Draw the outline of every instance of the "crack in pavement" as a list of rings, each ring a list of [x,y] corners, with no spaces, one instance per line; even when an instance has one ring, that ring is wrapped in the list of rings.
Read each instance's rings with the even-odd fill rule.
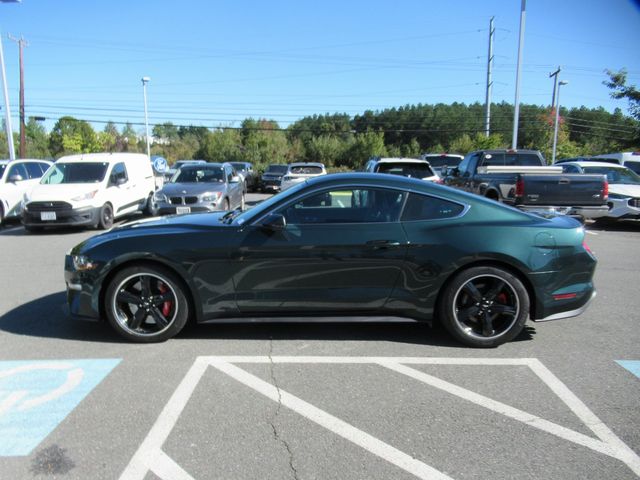
[[[299,480],[297,469],[295,467],[293,461],[293,453],[287,441],[283,438],[281,436],[276,427],[276,422],[282,407],[282,397],[280,387],[279,387],[275,376],[274,365],[272,358],[273,350],[273,337],[270,337],[269,351],[268,355],[270,368],[270,375],[273,386],[276,388],[278,396],[278,405],[273,415],[269,421],[269,423],[273,431],[274,439],[282,444],[285,448],[289,457],[289,464],[294,480]]]

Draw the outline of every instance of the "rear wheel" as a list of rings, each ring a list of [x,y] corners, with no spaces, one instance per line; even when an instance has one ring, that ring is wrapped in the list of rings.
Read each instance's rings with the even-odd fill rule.
[[[153,198],[154,194],[150,193],[147,199],[146,204],[144,210],[144,215],[149,216],[156,216],[157,214],[157,209],[154,204],[153,202]]]
[[[98,229],[105,230],[111,228],[113,224],[114,219],[113,210],[110,204],[107,203],[102,206],[99,213],[99,217],[97,227]]]
[[[477,347],[494,347],[509,341],[516,337],[523,329],[529,313],[530,304],[527,290],[519,279],[509,272],[500,268],[487,266],[470,268],[459,273],[445,288],[439,303],[439,319],[446,329],[457,339],[468,346]]]
[[[164,341],[176,335],[186,324],[189,313],[189,306],[181,282],[173,273],[159,266],[139,265],[126,268],[116,274],[108,285],[104,298],[104,308],[109,322],[116,332],[125,338],[137,342],[147,343]]]

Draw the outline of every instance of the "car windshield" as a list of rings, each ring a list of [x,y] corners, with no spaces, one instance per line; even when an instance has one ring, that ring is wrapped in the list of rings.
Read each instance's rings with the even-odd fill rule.
[[[283,174],[287,172],[288,167],[285,165],[272,165],[270,166],[269,166],[265,172],[265,173],[270,174]]]
[[[246,164],[238,162],[231,162],[231,164],[236,170],[237,171],[246,171],[247,169],[247,168]]]
[[[312,174],[316,175],[317,174],[322,174],[323,169],[319,166],[309,165],[298,165],[296,166],[291,166],[289,172],[293,174],[308,174],[306,175]]]
[[[174,183],[217,183],[223,181],[223,169],[220,167],[210,167],[206,168],[191,166],[184,167],[177,172],[171,180]]]
[[[423,178],[430,177],[435,175],[433,171],[427,163],[401,162],[394,163],[382,163],[378,164],[377,173],[385,173],[399,175],[416,178]]]
[[[611,184],[640,184],[640,175],[628,169],[624,168],[596,167],[584,167],[584,172],[588,174],[603,174],[607,176],[607,181]]]
[[[446,166],[451,167],[459,166],[458,165],[462,159],[462,158],[456,156],[442,155],[441,156],[427,157],[426,159],[432,167],[438,168]]]
[[[104,179],[109,164],[105,162],[95,163],[77,163],[55,163],[41,179],[41,184],[69,184],[98,183]]]

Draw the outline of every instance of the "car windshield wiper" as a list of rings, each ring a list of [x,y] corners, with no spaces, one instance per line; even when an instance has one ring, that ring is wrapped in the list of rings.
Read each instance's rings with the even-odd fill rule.
[[[229,211],[222,216],[219,220],[226,223],[231,223],[235,217],[242,213],[242,209],[238,207],[236,209]]]

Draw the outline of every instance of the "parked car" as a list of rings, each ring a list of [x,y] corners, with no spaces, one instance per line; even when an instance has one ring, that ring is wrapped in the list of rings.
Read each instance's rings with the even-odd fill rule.
[[[614,162],[618,164],[626,167],[630,169],[636,173],[640,175],[640,151],[635,151],[633,152],[622,152],[603,154],[592,157],[593,161],[610,162]]]
[[[228,210],[237,208],[244,209],[245,201],[243,184],[240,178],[229,163],[207,163],[203,164],[193,164],[182,166],[170,182],[166,183],[163,188],[154,194],[154,207],[159,215]]]
[[[308,162],[296,162],[288,165],[287,171],[282,178],[280,189],[283,191],[295,185],[303,182],[308,179],[318,176],[325,175],[327,174],[325,167],[322,163]]]
[[[420,156],[420,159],[427,160],[432,168],[438,176],[443,177],[447,169],[450,168],[457,167],[464,157],[464,155],[444,153],[428,153]]]
[[[258,179],[253,169],[253,165],[249,162],[228,162],[233,166],[236,171],[243,179],[244,185],[244,189],[245,193],[250,192],[255,192],[258,188]]]
[[[28,193],[39,181],[42,176],[53,163],[49,161],[33,159],[19,159],[11,162],[8,160],[0,160],[0,225],[5,219],[12,218],[20,218],[22,211],[22,203],[24,195]]]
[[[186,165],[203,164],[207,163],[206,160],[177,160],[172,166],[165,171],[164,175],[166,180],[170,180],[177,172],[182,167]]]
[[[578,217],[595,219],[607,215],[608,209],[606,204],[608,192],[608,187],[605,176],[599,175],[578,175],[564,174],[560,166],[547,166],[542,154],[536,150],[511,150],[497,149],[475,151],[468,154],[458,166],[449,170],[443,182],[447,185],[486,197],[531,212],[565,214]]]
[[[151,164],[145,154],[123,153],[94,153],[62,157],[53,164],[30,193],[25,196],[22,220],[26,230],[35,231],[47,227],[72,226],[89,226],[104,229],[111,228],[114,219],[140,212],[151,213],[152,199],[155,188],[154,176]]]
[[[424,181],[395,175],[352,173],[314,177],[243,212],[194,214],[126,224],[78,244],[65,258],[65,277],[70,314],[77,319],[106,320],[124,338],[138,342],[159,342],[177,335],[190,317],[199,323],[226,322],[231,318],[286,317],[294,321],[314,316],[382,315],[408,318],[423,322],[440,321],[456,339],[472,347],[492,347],[511,340],[523,330],[527,318],[539,321],[575,316],[584,311],[595,293],[592,281],[597,261],[584,242],[585,233],[578,221],[562,215],[545,218],[523,212],[485,198]]]
[[[583,161],[581,162],[567,162],[561,164],[564,171],[568,173],[597,174],[605,175],[609,184],[609,192],[607,204],[609,209],[607,217],[602,217],[598,220],[631,219],[640,219],[640,175],[626,167],[620,165],[603,162]]]
[[[441,183],[441,179],[435,172],[427,160],[406,158],[386,158],[374,157],[368,161],[365,167],[365,171],[375,173],[386,173],[400,175],[434,182]]]
[[[262,192],[269,193],[279,192],[281,187],[281,182],[283,175],[289,170],[287,165],[275,165],[269,165],[261,177],[261,181],[260,188]]]

